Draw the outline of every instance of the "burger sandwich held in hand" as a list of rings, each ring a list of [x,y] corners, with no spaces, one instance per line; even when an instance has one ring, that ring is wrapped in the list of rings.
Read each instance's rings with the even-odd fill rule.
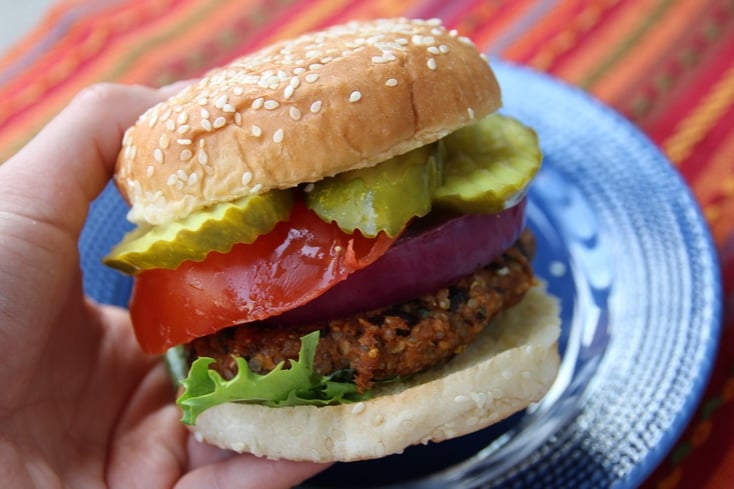
[[[481,429],[539,400],[558,373],[558,306],[532,274],[533,238],[525,228],[525,193],[542,161],[535,133],[516,120],[496,113],[501,104],[500,88],[488,63],[469,40],[433,21],[388,19],[341,25],[276,44],[214,70],[167,101],[151,108],[126,132],[114,179],[130,206],[129,219],[138,225],[106,258],[106,263],[136,277],[129,310],[139,344],[146,353],[165,354],[182,387],[178,400],[183,420],[200,440],[226,448],[272,458],[324,461],[371,459],[398,452],[413,444],[444,440]]]

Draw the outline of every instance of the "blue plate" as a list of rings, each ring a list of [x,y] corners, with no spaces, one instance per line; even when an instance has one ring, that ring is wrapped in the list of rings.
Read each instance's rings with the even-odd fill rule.
[[[684,182],[654,145],[629,122],[580,91],[547,76],[503,62],[493,62],[504,93],[505,111],[537,129],[546,159],[529,195],[528,220],[539,242],[535,269],[562,302],[561,372],[550,392],[541,402],[487,430],[440,444],[410,448],[403,454],[376,461],[340,464],[306,484],[312,487],[401,487],[636,488],[659,464],[687,424],[703,392],[714,359],[720,331],[721,285],[714,249],[701,213]],[[125,305],[130,292],[131,280],[100,265],[100,259],[129,228],[124,217],[127,209],[111,186],[95,202],[80,242],[86,292],[100,302]]]

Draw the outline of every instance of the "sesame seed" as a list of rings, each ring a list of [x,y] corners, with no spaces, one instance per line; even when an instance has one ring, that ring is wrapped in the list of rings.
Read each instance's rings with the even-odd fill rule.
[[[292,119],[297,121],[301,119],[301,113],[299,109],[295,107],[291,107],[289,110],[289,114]]]
[[[371,59],[372,62],[378,64],[386,63],[389,61],[382,56],[372,56]]]
[[[429,53],[437,55],[440,54],[440,50],[438,47],[434,46],[430,46],[427,50]]]
[[[205,150],[201,149],[199,149],[197,157],[200,164],[204,165],[208,163],[208,155]]]
[[[171,186],[175,185],[178,181],[178,179],[176,175],[175,174],[171,174],[168,178],[167,181],[167,185]]]
[[[148,165],[146,169],[146,175],[149,179],[150,178],[152,177],[154,173],[155,167],[151,165]]]
[[[442,54],[446,54],[449,52],[449,48],[447,45],[443,44],[439,46],[439,50]]]
[[[149,128],[153,128],[156,123],[158,119],[158,114],[156,113],[154,113],[150,118],[148,122],[148,126]]]
[[[390,78],[385,81],[385,85],[389,87],[393,87],[397,86],[398,82],[398,80],[394,78]]]
[[[362,413],[365,409],[365,403],[363,402],[357,402],[359,403],[354,404],[351,410],[352,414],[358,414]]]
[[[219,97],[215,102],[215,107],[221,109],[223,108],[226,103],[227,105],[228,99],[228,98],[226,94],[224,94]]]
[[[437,67],[436,62],[434,58],[429,58],[427,61],[427,65],[430,70],[436,70]]]
[[[470,107],[468,109],[467,107],[467,112],[471,120],[475,118],[475,114],[474,110]]]
[[[305,193],[309,193],[313,191],[315,187],[314,183],[308,183],[308,184],[304,186],[303,190]]]
[[[235,122],[238,126],[241,126],[242,124],[242,117],[241,113],[237,112],[236,112],[234,116]]]
[[[293,69],[293,73],[294,75],[298,75],[303,74],[306,70],[305,68],[301,67],[297,67]]]
[[[252,187],[251,192],[253,194],[257,193],[258,192],[262,189],[262,184],[259,183]]]
[[[189,177],[187,182],[189,186],[194,185],[198,182],[198,174],[196,173],[192,173]]]
[[[165,124],[167,129],[170,131],[174,131],[176,129],[174,121],[170,119],[168,119]]]
[[[354,103],[354,102],[358,102],[361,98],[362,97],[361,92],[357,91],[353,91],[350,95],[349,98],[349,102]]]
[[[162,134],[159,139],[159,144],[160,148],[165,149],[169,147],[170,142],[169,138],[166,134]]]
[[[190,130],[190,126],[186,124],[185,124],[181,126],[180,125],[177,131],[179,134],[183,134],[189,131]]]
[[[285,88],[283,94],[284,99],[289,99],[293,95],[295,90],[293,86],[289,84]]]
[[[299,77],[295,76],[291,78],[289,82],[289,85],[293,87],[294,89],[299,87],[301,82]]]
[[[284,132],[282,128],[278,128],[274,133],[272,138],[273,142],[277,143],[281,143],[283,141],[284,137]]]
[[[201,117],[204,119],[209,119],[210,115],[209,111],[207,109],[203,108],[201,110]]]
[[[305,81],[309,83],[313,83],[317,81],[319,79],[319,75],[315,73],[312,73],[305,76]]]
[[[211,122],[207,119],[202,119],[200,122],[201,125],[203,129],[207,130],[205,131],[210,131],[212,130],[212,126]]]
[[[251,172],[249,171],[245,171],[242,176],[241,178],[241,182],[243,186],[247,186],[250,182],[251,181],[253,176]]]
[[[208,104],[208,98],[204,97],[202,97],[198,99],[197,102],[199,105],[204,106]]]
[[[277,101],[273,100],[268,100],[264,102],[264,108],[267,110],[273,110],[279,107],[280,105]]]
[[[242,87],[234,87],[233,90],[233,94],[239,96],[243,95],[244,91]]]
[[[234,113],[236,109],[235,108],[233,105],[228,103],[229,104],[225,104],[222,108],[223,111],[227,113]]]
[[[153,156],[155,160],[159,163],[163,163],[164,159],[163,153],[160,148],[156,148],[153,153]]]
[[[322,68],[323,66],[322,64],[318,63],[314,63],[309,65],[309,69],[312,70],[317,70]]]
[[[188,175],[184,170],[180,169],[176,171],[176,174],[177,178],[182,181],[187,181],[188,179]]]
[[[159,120],[162,122],[166,121],[170,118],[172,111],[171,109],[167,109],[161,116]]]
[[[217,129],[222,127],[226,124],[226,120],[225,118],[220,116],[221,117],[216,118],[213,123],[213,128]]]
[[[177,144],[182,145],[191,145],[192,143],[192,139],[180,138],[176,140]]]
[[[254,109],[259,109],[263,106],[264,102],[264,98],[262,97],[258,97],[252,102],[251,107]]]
[[[177,122],[179,125],[184,124],[186,124],[188,121],[189,115],[188,117],[188,112],[181,112],[179,116],[178,117]]]
[[[260,127],[256,125],[253,125],[251,128],[251,132],[253,136],[258,137],[260,137],[262,133],[262,131]]]
[[[314,102],[313,102],[310,107],[310,112],[314,113],[318,113],[320,110],[322,106],[322,102],[319,100]]]

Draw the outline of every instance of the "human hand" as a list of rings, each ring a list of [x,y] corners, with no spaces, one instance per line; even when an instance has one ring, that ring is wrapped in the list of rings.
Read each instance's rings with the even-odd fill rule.
[[[87,88],[29,144],[0,167],[0,370],[3,380],[0,389],[0,479],[6,487],[206,488],[289,487],[322,470],[324,465],[268,460],[227,452],[196,442],[179,421],[166,370],[158,358],[143,356],[135,342],[128,315],[123,309],[95,304],[83,295],[77,243],[91,201],[99,194],[111,176],[124,129],[148,107],[172,94],[171,90],[103,84]]]

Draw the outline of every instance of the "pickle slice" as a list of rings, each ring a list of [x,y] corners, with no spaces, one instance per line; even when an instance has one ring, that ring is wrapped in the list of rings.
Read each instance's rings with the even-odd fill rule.
[[[434,191],[442,181],[442,164],[437,144],[432,144],[392,158],[373,167],[349,171],[315,182],[312,188],[304,194],[307,206],[326,222],[336,222],[342,231],[350,234],[357,230],[367,237],[374,237],[383,230],[390,237],[397,236],[412,218],[426,215],[431,209]]]
[[[446,151],[444,166],[444,182],[436,191],[434,198],[437,206],[447,207],[463,213],[484,213],[497,212],[513,205],[524,196],[528,186],[539,169],[541,164],[542,157],[536,133],[513,118],[497,114],[493,114],[471,125],[458,130],[443,139]]]
[[[174,269],[187,260],[202,261],[210,251],[228,252],[235,243],[252,243],[258,236],[270,232],[278,222],[288,219],[293,202],[293,193],[289,190],[273,190],[263,194],[243,197],[230,202],[220,203],[208,208],[194,213],[184,219],[163,225],[146,228],[138,228],[128,233],[103,261],[107,265],[129,274],[134,274],[144,270],[156,268]]]

